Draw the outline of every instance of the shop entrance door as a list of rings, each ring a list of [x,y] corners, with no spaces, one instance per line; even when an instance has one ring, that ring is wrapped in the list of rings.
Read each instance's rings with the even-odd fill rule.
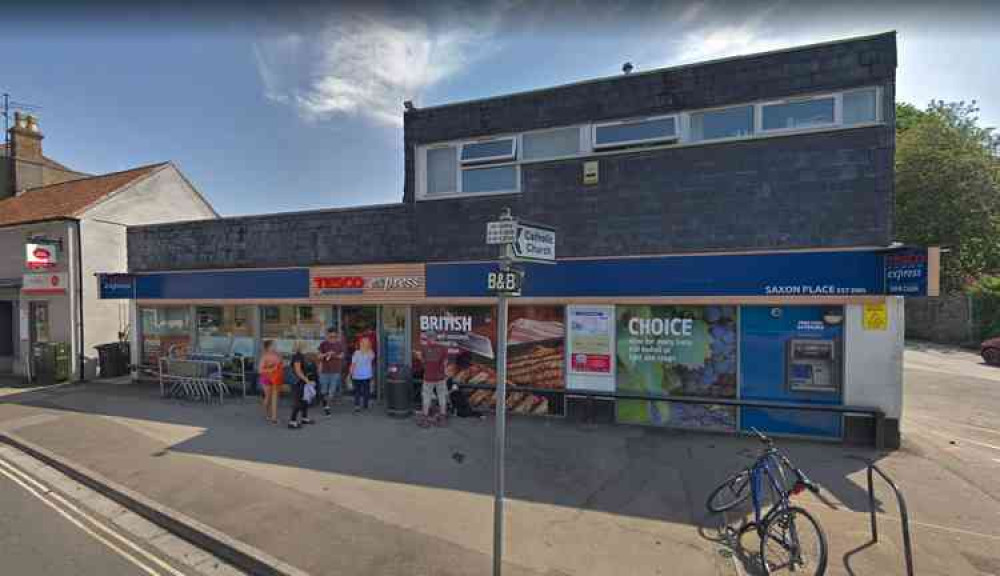
[[[0,301],[0,374],[8,374],[13,373],[15,352],[15,330],[16,326],[13,302],[9,301]]]
[[[377,333],[378,329],[378,306],[344,306],[341,310],[341,323],[345,340],[347,344],[347,355],[344,360],[349,364],[353,354],[358,348],[363,337],[369,339],[376,354],[376,361],[375,366],[379,365],[378,351],[379,345]],[[376,374],[376,380],[371,387],[372,397],[379,397],[381,382],[380,374]]]

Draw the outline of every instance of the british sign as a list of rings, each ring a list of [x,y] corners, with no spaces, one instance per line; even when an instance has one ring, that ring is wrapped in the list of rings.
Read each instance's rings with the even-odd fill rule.
[[[513,245],[515,257],[522,260],[543,261],[550,262],[555,260],[556,233],[553,229],[540,226],[520,223],[517,227],[517,233]]]
[[[26,274],[23,276],[21,292],[24,294],[64,294],[67,290],[66,273],[38,273],[34,274]]]
[[[35,270],[42,270],[52,268],[56,266],[58,262],[58,254],[56,244],[26,243],[26,249],[25,264],[28,269]]]

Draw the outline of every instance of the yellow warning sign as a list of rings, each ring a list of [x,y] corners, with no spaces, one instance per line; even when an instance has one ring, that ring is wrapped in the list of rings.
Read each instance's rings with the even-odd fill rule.
[[[887,330],[888,324],[888,316],[886,302],[880,302],[878,303],[865,303],[863,313],[863,330]]]

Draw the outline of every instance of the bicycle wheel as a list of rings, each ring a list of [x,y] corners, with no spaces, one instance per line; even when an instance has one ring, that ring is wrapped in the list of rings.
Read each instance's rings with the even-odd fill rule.
[[[760,545],[760,560],[765,574],[789,574],[822,576],[825,572],[827,561],[827,547],[825,535],[816,520],[803,508],[791,507],[777,512],[770,518],[765,526]]]
[[[709,496],[706,502],[706,505],[709,511],[715,513],[721,513],[734,507],[747,499],[750,494],[749,486],[750,474],[750,470],[743,470],[730,478],[725,482],[716,488]]]

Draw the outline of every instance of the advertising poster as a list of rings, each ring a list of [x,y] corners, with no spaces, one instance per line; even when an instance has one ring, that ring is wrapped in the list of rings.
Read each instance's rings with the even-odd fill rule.
[[[414,351],[414,377],[423,378],[422,347],[430,339],[449,347],[449,357],[446,373],[453,383],[496,386],[496,338],[494,310],[490,307],[480,306],[433,306],[415,308],[413,345]],[[487,390],[469,392],[470,396],[481,391],[477,397],[488,393],[492,399],[492,392]]]
[[[611,373],[611,349],[612,307],[575,307],[570,309],[569,315],[570,331],[570,369],[573,373],[606,375]]]
[[[565,377],[564,372],[565,335],[563,307],[557,306],[519,306],[508,309],[508,410],[513,413],[539,415],[562,414],[564,410]],[[442,307],[416,307],[415,344],[433,339],[449,346],[449,359],[446,372],[453,383],[496,387],[496,314],[492,307]],[[483,411],[494,410],[497,403],[494,389],[467,390],[471,407]],[[415,347],[414,375],[422,375],[420,345]],[[518,386],[535,390],[517,390]]]
[[[508,390],[507,404],[508,410],[513,413],[540,415],[560,415],[564,413],[564,393],[566,386],[564,369],[565,359],[565,341],[564,308],[560,306],[511,306],[508,315]],[[519,386],[533,390],[518,390]]]
[[[733,306],[618,306],[616,310],[617,392],[670,396],[685,396],[735,398],[737,385],[737,307]],[[697,405],[663,401],[619,400],[617,404],[618,422],[627,423],[695,428],[732,429],[736,426],[736,408],[716,405]]]

